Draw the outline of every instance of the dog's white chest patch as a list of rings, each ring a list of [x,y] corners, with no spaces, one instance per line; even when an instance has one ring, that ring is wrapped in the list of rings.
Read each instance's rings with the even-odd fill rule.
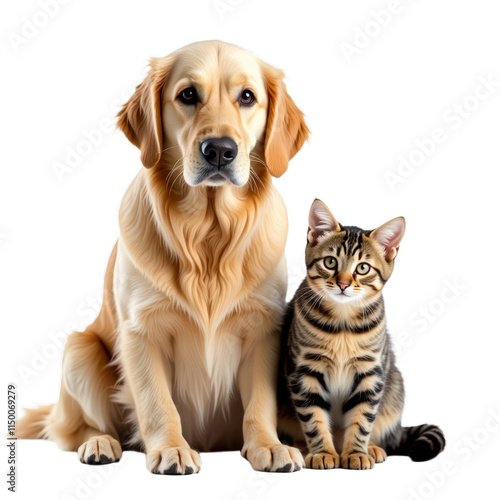
[[[217,407],[225,408],[235,387],[238,368],[241,356],[241,339],[229,332],[219,331],[215,334],[210,336],[203,335],[200,331],[181,332],[176,338],[173,358],[174,380],[174,400],[179,398],[178,405],[188,407],[197,414],[197,419],[201,425],[209,411],[214,411]]]

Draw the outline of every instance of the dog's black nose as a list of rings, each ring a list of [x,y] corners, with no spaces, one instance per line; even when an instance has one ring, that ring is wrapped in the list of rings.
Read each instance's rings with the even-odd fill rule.
[[[229,163],[237,156],[238,148],[234,140],[228,137],[222,137],[220,138],[209,138],[201,143],[201,152],[208,163],[219,168]]]

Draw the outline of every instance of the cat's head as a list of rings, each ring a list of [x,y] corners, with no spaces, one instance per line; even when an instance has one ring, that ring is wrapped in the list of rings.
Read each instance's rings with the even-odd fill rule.
[[[330,301],[361,305],[379,295],[393,270],[395,258],[405,231],[405,220],[401,217],[393,219],[374,230],[365,230],[352,226],[341,226],[324,203],[316,199],[310,208],[306,253],[307,278],[310,286],[321,296]]]

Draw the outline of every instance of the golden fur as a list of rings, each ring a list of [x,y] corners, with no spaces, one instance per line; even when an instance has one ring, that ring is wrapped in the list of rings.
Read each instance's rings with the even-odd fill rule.
[[[60,398],[58,404],[29,411],[18,423],[17,437],[44,437],[56,441],[63,449],[76,450],[84,463],[104,463],[119,459],[124,445],[144,448],[151,472],[184,474],[198,471],[201,463],[197,451],[240,449],[256,470],[294,470],[304,463],[297,449],[282,445],[277,437],[276,378],[280,318],[283,312],[287,278],[284,251],[288,221],[283,201],[273,186],[271,176],[280,176],[309,135],[302,114],[285,90],[282,73],[244,50],[225,43],[215,41],[192,44],[164,58],[152,59],[148,75],[118,115],[118,126],[140,151],[143,167],[127,190],[119,211],[120,238],[112,253],[106,272],[104,302],[97,320],[84,331],[71,334],[65,346]],[[237,143],[239,153],[233,164],[237,184],[196,184],[194,178],[202,162],[199,143],[211,136],[229,136]],[[188,107],[179,103],[176,95],[188,86],[195,86],[201,99],[200,105]],[[253,107],[239,107],[238,93],[249,88],[257,98]]]

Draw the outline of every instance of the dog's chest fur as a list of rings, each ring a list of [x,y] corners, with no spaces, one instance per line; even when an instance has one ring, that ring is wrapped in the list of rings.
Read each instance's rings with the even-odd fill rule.
[[[165,374],[170,370],[172,382],[171,393],[182,422],[184,436],[190,444],[200,450],[229,449],[240,449],[242,441],[241,426],[243,411],[237,383],[238,370],[242,361],[252,348],[251,338],[269,333],[284,307],[285,284],[282,280],[284,261],[265,284],[245,296],[244,300],[233,302],[224,317],[214,318],[213,323],[202,323],[198,315],[176,303],[174,299],[155,289],[134,269],[127,270],[130,286],[122,289],[122,295],[127,297],[129,315],[122,318],[124,324],[129,323],[140,326],[142,334],[149,336],[162,352],[165,363]],[[133,408],[133,400],[126,383],[119,397],[120,401]]]
[[[200,449],[233,449],[240,445],[242,406],[236,381],[241,362],[252,348],[252,339],[271,332],[279,320],[286,292],[286,267],[283,254],[286,237],[286,214],[280,195],[269,193],[280,198],[272,204],[279,209],[267,217],[247,205],[244,211],[229,200],[222,206],[201,207],[187,215],[173,206],[168,213],[155,213],[156,219],[162,221],[161,225],[138,223],[137,213],[146,202],[143,189],[131,190],[130,202],[124,203],[120,222],[122,233],[115,272],[122,278],[114,283],[120,323],[145,335],[162,351],[165,362],[165,371],[171,371],[171,393],[181,418],[184,435],[192,445]],[[122,401],[132,402],[125,389],[121,397]],[[235,424],[226,420],[227,426],[221,424],[227,414]],[[215,417],[219,423],[210,424]],[[220,436],[212,429],[220,429]],[[134,241],[127,236],[134,234]],[[206,428],[213,430],[207,435]]]

